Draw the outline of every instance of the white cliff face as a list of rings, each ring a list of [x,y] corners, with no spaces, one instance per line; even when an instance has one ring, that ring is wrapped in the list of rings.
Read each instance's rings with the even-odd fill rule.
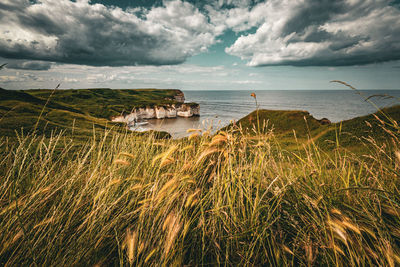
[[[135,109],[135,111],[137,111],[132,113],[136,113],[136,119],[147,119],[154,118],[155,116],[155,110],[153,108],[145,107],[147,108],[143,108]]]
[[[130,114],[129,114],[125,117],[125,121],[128,125],[133,124],[135,123],[133,122],[137,120],[137,115],[132,113]]]
[[[180,106],[179,106],[177,110],[177,115],[181,117],[191,117],[193,116],[193,112],[190,106],[184,104]]]
[[[115,122],[123,122],[129,125],[134,125],[138,121],[145,119],[161,119],[168,118],[185,117],[200,116],[200,106],[197,104],[184,104],[185,98],[183,92],[179,91],[173,98],[168,100],[173,100],[177,102],[176,104],[172,104],[141,108],[136,108],[131,111],[131,113],[114,117],[111,120]]]
[[[126,115],[117,116],[112,118],[112,121],[117,122],[124,122],[131,126],[135,121],[145,119],[155,119],[153,118],[161,119],[168,118],[185,117],[200,116],[200,106],[195,104],[178,104],[176,105],[168,105],[152,107],[141,108],[137,108],[133,109],[131,113]]]
[[[164,107],[155,107],[156,118],[158,119],[162,119],[166,117],[166,111]]]
[[[169,118],[176,118],[177,116],[177,112],[175,107],[173,104],[173,107],[169,108],[167,108],[166,112],[166,116]]]

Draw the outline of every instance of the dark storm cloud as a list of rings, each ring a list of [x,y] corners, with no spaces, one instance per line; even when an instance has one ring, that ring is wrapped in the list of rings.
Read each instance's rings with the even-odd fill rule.
[[[129,8],[135,8],[139,7],[150,8],[156,6],[162,6],[164,1],[160,0],[92,0],[91,2],[92,4],[99,3],[108,6],[116,6],[124,9]]]
[[[265,15],[265,19],[259,23],[259,27],[255,33],[241,36],[231,47],[227,48],[226,52],[248,60],[250,66],[292,65],[297,66],[342,66],[359,65],[396,60],[400,60],[400,11],[394,2],[383,0],[340,0],[336,1],[320,0],[306,0],[301,3],[294,1],[284,1],[271,0],[263,5],[259,5]]]
[[[218,8],[225,8],[248,7],[252,7],[259,3],[264,1],[262,0],[218,0],[220,1],[212,0],[186,0],[186,2],[190,3],[199,8],[199,9],[203,9],[206,5],[210,5],[214,6]],[[165,1],[161,0],[92,0],[91,3],[98,3],[109,6],[117,6],[124,9],[129,8],[143,7],[145,8],[158,7],[163,5]]]
[[[390,4],[397,7],[400,7],[400,0],[393,0],[393,2],[392,0]]]
[[[179,1],[171,1],[160,7],[145,11],[145,20],[135,15],[135,10],[125,10],[115,7],[109,7],[99,4],[92,4],[84,0],[73,2],[66,0],[57,1],[43,0],[35,4],[31,4],[24,0],[10,1],[2,4],[3,8],[0,11],[0,39],[0,56],[7,58],[42,60],[99,66],[149,65],[165,65],[182,63],[190,56],[202,51],[215,42],[216,33],[213,25],[208,24],[206,17],[190,4]]]
[[[338,14],[345,11],[345,7],[344,0],[309,0],[304,3],[300,6],[295,9],[294,15],[291,16],[284,26],[282,30],[282,35],[287,35],[293,33],[301,34],[310,27],[322,25],[324,23],[328,21]]]
[[[48,0],[2,0],[0,4],[0,56],[6,58],[57,62],[98,66],[170,65],[182,63],[189,57],[207,50],[225,32],[231,30],[239,36],[232,46],[226,48],[226,52],[248,61],[249,66],[291,65],[300,66],[342,66],[366,64],[400,59],[400,19],[399,0],[305,0],[301,1],[287,0],[236,0],[202,1],[198,0],[174,1],[92,0],[60,1]]]
[[[15,61],[17,62],[13,62],[7,63],[6,68],[11,69],[31,70],[37,70],[39,71],[44,70],[48,70],[52,67],[53,63],[49,62],[37,61],[27,61],[23,62]]]

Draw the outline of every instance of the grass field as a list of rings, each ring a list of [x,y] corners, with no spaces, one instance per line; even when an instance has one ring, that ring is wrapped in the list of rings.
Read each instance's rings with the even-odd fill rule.
[[[259,110],[237,124],[212,135],[207,131],[192,129],[190,137],[177,140],[158,140],[152,135],[136,136],[126,132],[94,127],[93,133],[84,138],[67,131],[61,132],[53,131],[45,136],[36,134],[21,136],[13,140],[6,136],[0,138],[0,244],[0,264],[9,266],[40,265],[152,266],[243,265],[307,266],[314,265],[331,266],[368,265],[395,266],[400,264],[400,176],[400,130],[397,124],[398,106],[376,114],[338,124],[320,125],[305,113],[291,112],[285,114]]]

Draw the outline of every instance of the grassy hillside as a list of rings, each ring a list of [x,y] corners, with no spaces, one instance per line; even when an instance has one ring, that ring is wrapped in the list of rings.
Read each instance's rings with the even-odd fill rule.
[[[390,142],[393,137],[392,132],[398,131],[398,127],[400,120],[400,105],[392,107],[385,108],[373,114],[360,117],[333,124],[327,127],[327,131],[324,131],[322,135],[319,136],[318,140],[321,144],[327,140],[332,141],[331,143],[337,139],[342,146],[349,146],[347,147],[356,146],[364,143],[371,138],[378,142],[382,142],[386,141]]]
[[[400,265],[400,128],[397,123],[400,119],[400,107],[391,107],[374,114],[325,126],[305,111],[278,111],[258,110],[213,135],[208,131],[192,129],[190,137],[177,140],[161,139],[153,133],[137,136],[109,123],[106,117],[113,112],[121,112],[126,108],[122,103],[130,91],[93,90],[55,92],[50,99],[51,91],[0,91],[0,130],[0,266],[75,266],[183,266],[211,265],[254,266],[314,266],[393,266]],[[29,130],[27,135],[17,137],[13,131],[22,127]],[[160,91],[159,102],[172,100]],[[128,103],[134,104],[135,97],[134,93]],[[105,110],[108,104],[115,107],[109,111]],[[118,101],[111,98],[117,94]]]
[[[124,112],[130,112],[132,108],[177,103],[174,100],[174,96],[182,92],[180,90],[172,89],[165,90],[157,89],[81,89],[77,90],[57,90],[51,98],[54,102],[66,104],[77,109],[82,110],[85,114],[100,118],[104,118],[108,119],[112,116],[118,115]],[[26,90],[24,92],[36,97],[43,99],[48,99],[53,90]]]
[[[58,90],[32,90],[16,91],[0,89],[0,136],[15,136],[15,131],[20,132],[22,128],[26,134],[35,129],[41,134],[49,134],[56,129],[63,130],[80,135],[87,136],[92,134],[93,128],[100,130],[109,129],[119,129],[118,124],[110,122],[110,117],[129,111],[136,107],[149,106],[176,103],[174,96],[182,92],[174,89],[166,90],[152,89],[117,90],[105,89]]]
[[[297,140],[306,143],[312,141],[316,143],[322,148],[329,149],[336,147],[338,140],[341,146],[351,149],[359,149],[361,145],[371,138],[381,143],[386,141],[390,141],[391,135],[387,129],[395,130],[400,120],[400,105],[382,109],[374,114],[355,118],[337,123],[325,125],[313,117],[307,111],[264,110],[256,110],[238,121],[235,125],[229,125],[222,130],[232,129],[244,134],[255,136],[259,133],[265,134],[269,132],[273,132],[275,137],[279,139],[281,144],[287,147],[297,147]]]
[[[256,110],[238,121],[236,124],[242,128],[246,133],[253,134],[260,132],[265,133],[272,130],[277,134],[286,134],[288,133],[293,134],[293,130],[295,130],[297,134],[302,136],[307,135],[310,130],[312,131],[320,127],[320,123],[307,112],[305,111],[295,111],[277,110]]]

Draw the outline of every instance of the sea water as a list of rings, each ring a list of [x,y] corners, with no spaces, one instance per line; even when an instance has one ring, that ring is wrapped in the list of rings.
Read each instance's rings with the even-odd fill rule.
[[[317,119],[326,118],[333,122],[337,122],[376,112],[378,107],[380,108],[400,104],[400,90],[367,90],[363,91],[343,90],[281,90],[235,91],[231,90],[217,91],[201,90],[203,91],[188,91],[184,91],[186,102],[195,102],[200,104],[200,117],[182,118],[158,120],[149,120],[149,124],[143,129],[150,129],[167,131],[175,138],[182,137],[188,135],[186,132],[188,128],[199,128],[203,129],[210,128],[214,130],[227,125],[232,121],[236,121],[245,116],[256,109],[256,99],[257,104],[260,109],[282,110],[304,110],[308,112]],[[250,94],[254,92],[257,95],[255,100]]]

